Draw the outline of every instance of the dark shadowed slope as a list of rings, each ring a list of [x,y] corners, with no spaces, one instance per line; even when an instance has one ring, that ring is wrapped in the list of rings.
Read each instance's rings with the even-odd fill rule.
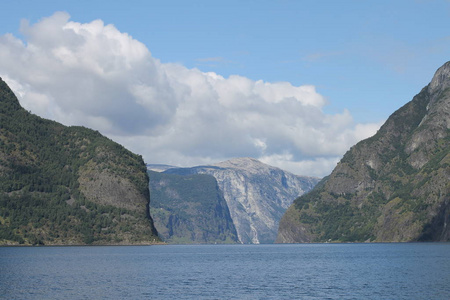
[[[229,209],[221,191],[218,186],[217,182],[213,176],[202,174],[184,175],[168,174],[149,171],[150,181],[150,189],[152,201],[151,210],[155,225],[163,241],[170,243],[180,243],[184,244],[193,243],[238,243],[236,230],[230,215]]]

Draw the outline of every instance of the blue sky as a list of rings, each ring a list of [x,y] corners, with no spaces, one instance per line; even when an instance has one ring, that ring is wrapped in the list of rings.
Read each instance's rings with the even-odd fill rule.
[[[119,33],[127,34],[144,45],[155,59],[162,64],[174,63],[189,70],[196,69],[202,72],[212,72],[225,78],[235,74],[255,82],[259,80],[268,83],[287,82],[294,86],[312,85],[328,104],[319,106],[324,118],[349,113],[354,127],[360,124],[380,124],[393,112],[407,102],[429,82],[437,68],[450,59],[450,1],[439,0],[405,1],[166,1],[82,1],[7,1],[0,12],[0,35],[10,33],[27,45],[32,42],[31,37],[20,30],[22,18],[28,20],[31,27],[58,11],[66,12],[72,21],[85,25],[100,18],[105,26],[112,23]],[[218,149],[211,149],[211,153],[194,150],[192,145],[187,149],[179,145],[178,151],[192,154],[164,160],[163,155],[153,155],[157,159],[148,163],[194,164],[212,162],[237,156],[252,156],[295,172],[321,176],[326,175],[344,151],[332,152],[320,151],[319,157],[294,145],[296,141],[286,142],[288,150],[278,149],[276,139],[264,138],[264,133],[248,131],[254,142],[264,153],[249,149],[241,151],[236,147],[215,155]],[[14,81],[17,87],[29,86],[39,90],[37,85],[0,65],[0,73]],[[100,131],[124,144],[136,152],[144,152],[118,130],[102,130],[100,125]],[[301,168],[300,161],[317,161],[321,159],[329,160],[328,164]],[[364,135],[360,134],[343,142],[345,150]],[[34,107],[30,97],[22,96],[21,102],[30,109]],[[143,154],[150,161],[153,154]],[[283,155],[284,163],[275,159]],[[144,137],[150,130],[137,134]],[[81,125],[92,126],[89,122]],[[185,80],[177,77],[178,82]],[[367,135],[373,132],[367,129]]]

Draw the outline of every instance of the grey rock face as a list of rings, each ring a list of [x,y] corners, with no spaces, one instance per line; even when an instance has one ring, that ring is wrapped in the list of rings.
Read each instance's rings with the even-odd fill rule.
[[[240,242],[256,244],[263,243],[273,243],[276,237],[279,221],[286,210],[292,203],[294,199],[313,188],[320,179],[316,178],[298,176],[282,170],[262,163],[255,159],[249,158],[238,158],[209,166],[202,166],[185,169],[171,169],[166,171],[167,173],[186,174],[208,174],[215,177],[228,205]]]
[[[442,91],[450,87],[450,81],[447,79],[450,78],[450,60],[438,69],[433,77],[433,78],[428,87],[428,91],[430,94],[434,94],[439,91]]]

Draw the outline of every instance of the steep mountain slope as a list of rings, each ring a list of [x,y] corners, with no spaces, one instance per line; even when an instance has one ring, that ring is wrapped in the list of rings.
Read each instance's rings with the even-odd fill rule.
[[[426,87],[408,103],[393,114],[380,129],[376,135],[359,143],[348,151],[332,173],[318,184],[312,192],[297,199],[281,219],[277,242],[352,241],[387,241],[391,242],[416,241],[450,241],[450,235],[450,157],[449,153],[450,109],[450,62],[446,62],[435,74],[430,84]]]
[[[312,188],[318,182],[317,178],[304,177],[298,176],[274,167],[269,166],[251,158],[238,158],[210,166],[201,166],[190,168],[169,169],[164,173],[185,175],[190,174],[208,174],[215,177],[227,203],[240,243],[273,243],[276,237],[279,220],[295,198]]]
[[[168,243],[180,243],[184,244],[193,243],[238,243],[237,234],[226,203],[214,177],[206,174],[198,174],[183,176],[172,174],[167,174],[149,171],[150,181],[150,191],[152,200],[151,211],[155,225],[161,238]]]
[[[80,127],[67,127],[55,122],[43,119],[24,110],[8,86],[0,78],[0,244],[145,244],[159,240],[148,210],[149,203],[148,178],[142,158],[132,153],[95,131]]]

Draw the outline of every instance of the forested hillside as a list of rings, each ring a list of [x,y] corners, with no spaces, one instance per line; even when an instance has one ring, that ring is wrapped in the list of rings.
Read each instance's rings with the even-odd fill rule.
[[[156,231],[149,213],[148,175],[141,157],[134,154],[95,131],[81,127],[67,127],[55,122],[43,119],[24,110],[5,82],[0,79],[0,244],[133,244],[150,243],[158,240]]]

